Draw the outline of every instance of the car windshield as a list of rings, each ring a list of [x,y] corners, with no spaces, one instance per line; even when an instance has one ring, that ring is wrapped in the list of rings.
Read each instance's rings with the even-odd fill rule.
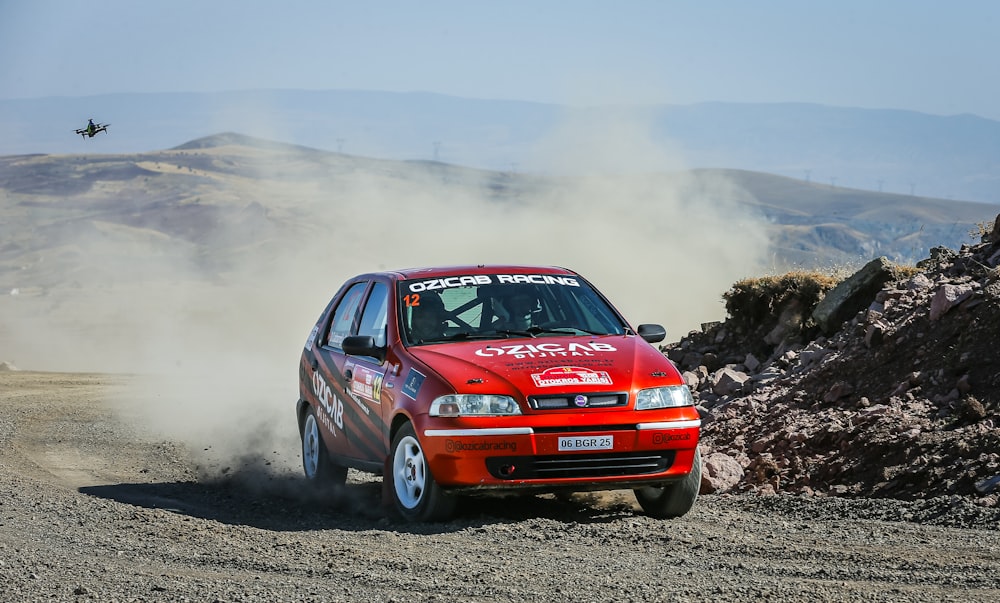
[[[624,334],[629,328],[615,310],[585,281],[572,275],[510,274],[476,274],[400,281],[398,289],[401,330],[408,346],[471,339],[489,339],[519,337],[542,337],[591,334],[595,335]]]

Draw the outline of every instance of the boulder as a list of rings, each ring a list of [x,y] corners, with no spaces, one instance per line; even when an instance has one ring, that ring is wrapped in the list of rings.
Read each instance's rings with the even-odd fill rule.
[[[713,453],[704,457],[703,464],[702,480],[699,493],[704,494],[723,493],[732,489],[742,480],[744,473],[743,468],[737,460],[725,453]]]
[[[828,335],[835,333],[844,322],[869,306],[883,286],[894,277],[893,265],[883,256],[871,261],[860,270],[831,289],[816,306],[812,313],[812,318],[823,332]]]

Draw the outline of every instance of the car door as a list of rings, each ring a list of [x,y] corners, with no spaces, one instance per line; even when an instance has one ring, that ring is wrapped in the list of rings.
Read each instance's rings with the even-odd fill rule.
[[[340,346],[345,338],[354,330],[369,281],[351,283],[328,316],[315,348],[312,363],[312,388],[316,399],[322,435],[327,448],[331,454],[342,459],[357,458],[356,447],[351,444],[349,436],[350,426],[350,417],[346,416],[348,399],[346,384],[343,375],[345,356]]]
[[[347,356],[344,365],[344,377],[347,384],[347,392],[356,408],[356,419],[353,423],[357,437],[355,441],[360,453],[367,459],[382,459],[388,452],[388,428],[385,417],[391,407],[390,393],[383,388],[388,363],[372,356]],[[355,335],[372,337],[376,347],[386,347],[390,288],[386,282],[376,280],[372,284],[365,301]]]
[[[375,358],[346,355],[341,346],[346,337],[359,334],[372,336],[379,345],[385,345],[388,298],[388,286],[380,281],[359,281],[349,287],[331,314],[322,343],[316,351],[314,385],[321,410],[329,419],[319,422],[325,427],[324,440],[329,451],[340,459],[342,464],[357,466],[381,462],[385,454],[381,408],[381,391],[385,373],[384,364]]]

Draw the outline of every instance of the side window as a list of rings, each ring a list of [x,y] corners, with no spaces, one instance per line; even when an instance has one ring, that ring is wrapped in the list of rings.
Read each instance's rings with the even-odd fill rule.
[[[367,282],[360,282],[351,286],[335,310],[326,339],[327,345],[339,348],[344,338],[350,335],[363,294],[368,284]]]
[[[362,315],[361,323],[357,335],[372,336],[376,346],[384,346],[386,342],[386,332],[388,297],[388,286],[381,282],[376,282],[369,297]]]

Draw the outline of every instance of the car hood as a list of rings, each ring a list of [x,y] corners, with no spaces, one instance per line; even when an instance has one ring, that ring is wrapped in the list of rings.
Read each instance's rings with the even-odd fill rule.
[[[458,342],[410,348],[413,355],[446,380],[460,393],[475,392],[503,393],[510,387],[526,396],[564,390],[593,392],[614,391],[629,391],[635,386],[684,384],[683,379],[672,363],[660,352],[637,336],[559,337]]]

